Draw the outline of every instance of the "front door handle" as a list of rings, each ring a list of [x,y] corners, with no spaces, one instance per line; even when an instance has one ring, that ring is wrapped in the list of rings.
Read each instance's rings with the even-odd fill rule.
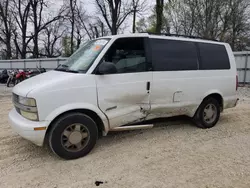
[[[146,88],[148,92],[150,89],[150,82],[147,82],[147,85]]]

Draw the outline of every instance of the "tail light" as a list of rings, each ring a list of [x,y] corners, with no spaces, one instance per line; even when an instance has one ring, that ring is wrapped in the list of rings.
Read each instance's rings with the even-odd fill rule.
[[[238,89],[238,85],[239,87],[238,80],[238,75],[236,75],[236,92]]]

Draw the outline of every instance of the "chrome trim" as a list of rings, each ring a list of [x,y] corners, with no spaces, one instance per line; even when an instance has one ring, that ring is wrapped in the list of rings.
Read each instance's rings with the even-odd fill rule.
[[[32,98],[24,97],[18,95],[14,93],[12,93],[12,102],[15,104],[20,104],[28,107],[37,107],[36,100]],[[21,97],[29,100],[30,99],[34,100],[35,102],[35,106],[34,105],[30,106],[29,106],[22,104],[19,102],[20,98]]]
[[[14,102],[14,106],[17,108],[19,108],[19,109],[24,111],[29,112],[37,113],[38,111],[37,112],[37,107],[31,107],[20,104],[14,101],[12,102]]]
[[[149,124],[147,125],[140,125],[126,126],[116,127],[109,130],[109,131],[113,132],[124,131],[134,130],[147,129],[153,128],[154,126],[153,124]]]

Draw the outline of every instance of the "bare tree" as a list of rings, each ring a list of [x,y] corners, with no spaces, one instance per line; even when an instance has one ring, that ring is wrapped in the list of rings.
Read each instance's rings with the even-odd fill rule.
[[[78,29],[76,30],[82,29],[80,30],[84,30],[89,39],[97,38],[102,36],[106,36],[108,33],[107,29],[101,19],[98,18],[100,17],[95,16],[91,16],[87,15],[86,11],[83,9],[81,5],[80,6],[77,11],[77,25]],[[77,35],[81,34],[83,32],[79,32]],[[79,39],[80,37],[80,36],[78,37]],[[81,37],[82,39],[83,37],[83,36]]]
[[[60,40],[63,36],[65,31],[62,27],[62,22],[58,22],[60,21],[56,22],[55,22],[49,25],[44,29],[43,34],[46,36],[44,37],[46,38],[42,39],[44,47],[44,54],[40,53],[40,55],[45,56],[51,58],[61,56],[61,47]]]
[[[71,33],[70,37],[71,45],[71,54],[73,54],[74,50],[74,39],[75,25],[76,19],[75,21],[77,6],[77,0],[69,0],[69,16],[70,16],[69,18],[71,26]]]
[[[44,15],[44,10],[47,6],[47,2],[44,0],[30,0],[30,6],[31,10],[30,19],[33,25],[33,29],[32,38],[34,43],[33,52],[33,56],[34,58],[38,58],[39,56],[39,35],[42,30],[43,30],[52,23],[58,20],[62,17],[61,12],[57,15],[55,17],[49,18],[45,21],[45,19],[43,19]]]
[[[225,41],[230,43],[233,49],[241,49],[243,45],[241,41],[247,41],[247,37],[245,37],[249,35],[249,20],[249,2],[245,0],[219,0],[221,1],[213,0],[188,0],[184,2],[180,0],[172,0],[167,2],[164,10],[171,24],[172,31],[178,34],[195,35],[206,38],[211,39],[218,39],[222,41]]]
[[[236,43],[244,32],[245,35],[245,31],[249,29],[248,24],[246,24],[248,20],[246,19],[248,19],[247,15],[250,14],[246,11],[250,5],[250,3],[246,1],[242,0],[231,0],[231,13],[230,11],[231,19],[231,29],[230,31],[231,35],[231,39],[230,41],[232,49],[235,50],[236,48]]]
[[[163,12],[164,4],[164,0],[156,0],[156,30],[155,28],[156,32],[157,33],[161,33],[161,31],[163,23]]]
[[[66,20],[64,21],[68,21],[68,27],[67,25],[70,35],[70,51],[71,55],[76,49],[78,49],[83,39],[85,34],[83,31],[87,31],[87,33],[89,32],[85,23],[86,19],[85,20],[86,13],[85,15],[85,10],[83,9],[83,5],[81,1],[77,0],[70,0],[66,2],[65,3],[66,14],[65,16]],[[67,44],[68,42],[68,35],[67,37]]]
[[[32,39],[32,37],[28,36],[27,27],[28,29],[28,20],[30,12],[30,1],[28,0],[13,0],[13,8],[12,13],[14,17],[17,27],[14,32],[14,41],[16,48],[20,55],[22,59],[25,59],[26,58],[27,50],[28,45]]]
[[[9,8],[10,2],[9,0],[4,0],[6,1],[0,1],[0,25],[1,23],[0,29],[0,33],[1,33],[0,37],[0,41],[6,46],[5,49],[5,55],[7,59],[11,59],[12,57],[12,44],[11,46],[12,38],[12,34],[14,26],[13,23],[13,17],[11,13]]]
[[[119,0],[114,0],[116,1],[110,0],[95,0],[95,1],[98,11],[100,11],[102,16],[111,32],[112,35],[116,35],[117,34],[119,29],[126,19],[132,12],[131,6],[131,2]]]
[[[142,0],[132,0],[132,7],[133,19],[132,32],[135,33],[136,31],[136,22],[137,14],[141,14],[145,12],[147,9],[147,2],[146,0],[140,1]]]

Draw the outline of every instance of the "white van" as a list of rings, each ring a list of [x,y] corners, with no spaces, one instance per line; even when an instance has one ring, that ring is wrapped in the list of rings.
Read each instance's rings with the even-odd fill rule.
[[[65,64],[60,65],[57,69],[42,74],[24,81],[13,88],[13,102],[15,107],[9,114],[9,118],[12,128],[23,137],[39,146],[48,143],[53,152],[65,159],[75,159],[86,155],[92,150],[98,137],[107,135],[108,131],[113,131],[148,128],[153,125],[140,125],[140,122],[157,118],[184,115],[191,117],[199,128],[211,128],[218,122],[221,112],[225,109],[235,107],[238,101],[236,93],[238,85],[236,67],[234,56],[229,44],[199,39],[146,34],[128,34],[99,38],[88,42],[72,55]]]

